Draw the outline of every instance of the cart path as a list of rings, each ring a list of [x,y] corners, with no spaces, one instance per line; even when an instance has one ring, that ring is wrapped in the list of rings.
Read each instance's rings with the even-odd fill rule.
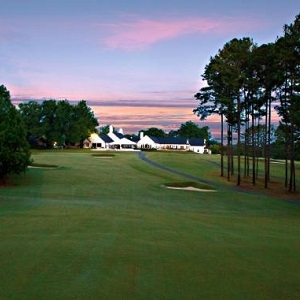
[[[195,176],[182,172],[172,169],[153,161],[146,157],[144,153],[141,151],[139,152],[138,153],[138,157],[145,162],[153,166],[165,171],[181,176],[188,179],[192,180],[209,185],[214,186],[214,187],[219,185],[212,181],[206,180],[202,178]]]
[[[195,176],[182,172],[172,169],[153,161],[146,157],[144,153],[141,151],[137,154],[140,159],[149,164],[162,170],[181,176],[188,179],[192,180],[209,185],[217,189],[219,187],[223,189],[230,189],[236,192],[243,193],[251,193],[255,194],[260,195],[260,193],[255,191],[245,191],[240,189],[236,186],[228,186],[212,181],[206,180],[202,178]],[[282,200],[284,200],[289,202],[293,204],[300,205],[300,202],[294,199],[288,198],[286,198]],[[212,162],[212,164],[216,164],[218,163]]]

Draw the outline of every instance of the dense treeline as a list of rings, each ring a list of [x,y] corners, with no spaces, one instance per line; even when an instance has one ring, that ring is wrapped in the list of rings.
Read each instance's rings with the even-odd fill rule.
[[[201,119],[205,119],[212,114],[219,114],[221,119],[221,177],[226,169],[228,181],[235,172],[233,157],[233,135],[237,136],[237,164],[236,169],[237,185],[241,184],[242,161],[240,155],[244,152],[244,176],[252,176],[252,182],[254,186],[258,175],[257,168],[258,150],[262,145],[264,160],[264,183],[267,188],[270,180],[271,137],[272,119],[275,110],[280,117],[280,123],[277,130],[277,140],[285,144],[285,155],[286,169],[285,184],[291,192],[296,190],[295,169],[295,155],[299,151],[300,129],[300,14],[295,17],[294,23],[283,27],[284,31],[283,36],[278,38],[275,42],[258,46],[251,38],[233,39],[224,45],[206,66],[202,78],[208,83],[194,96],[199,102],[198,106],[194,111]],[[227,169],[224,165],[225,148],[227,157]],[[224,140],[226,136],[226,148]]]
[[[206,140],[206,144],[209,145],[215,141],[211,141],[211,134],[208,126],[200,127],[192,121],[188,121],[181,124],[178,130],[170,130],[169,132],[165,132],[162,128],[152,127],[138,131],[138,135],[134,134],[126,134],[125,136],[130,139],[138,139],[141,133],[148,136],[157,137],[170,137],[174,138],[174,137],[197,138],[201,138]],[[109,125],[105,125],[99,129],[100,133],[105,134],[109,133]]]
[[[206,140],[207,142],[211,139],[211,135],[208,126],[200,127],[198,125],[191,121],[187,121],[187,122],[181,124],[178,130],[172,130],[167,133],[163,130],[158,128],[152,127],[142,131],[145,135],[157,137],[175,137],[196,138],[202,138]]]
[[[43,147],[52,148],[57,145],[63,147],[82,146],[85,139],[94,131],[98,123],[91,109],[83,99],[76,104],[72,105],[66,100],[61,101],[51,100],[46,100],[41,103],[34,101],[26,102],[19,104],[19,110],[24,121],[27,134],[27,138],[32,147]]]

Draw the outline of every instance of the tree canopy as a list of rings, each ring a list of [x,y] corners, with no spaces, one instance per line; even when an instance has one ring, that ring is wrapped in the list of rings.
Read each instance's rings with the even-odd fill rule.
[[[161,129],[154,127],[150,127],[152,128],[149,128],[145,130],[143,130],[145,136],[146,135],[156,137],[165,137],[166,135],[166,133]]]
[[[181,125],[179,129],[177,130],[177,134],[179,137],[194,138],[200,138],[200,137],[208,141],[210,138],[209,128],[208,126],[200,127],[198,125],[191,121],[187,121],[186,123],[182,124]]]
[[[29,145],[26,139],[26,132],[22,118],[20,114],[13,104],[11,103],[10,94],[4,85],[0,85],[0,90],[0,184],[5,184],[7,180],[8,175],[13,174],[19,174],[26,171],[29,164],[31,163]]]
[[[24,121],[27,132],[27,136],[28,140],[33,137],[42,138],[45,140],[48,147],[53,147],[54,143],[68,146],[77,144],[82,145],[83,141],[94,131],[98,123],[90,107],[88,107],[86,101],[82,100],[73,106],[66,100],[59,101],[53,100],[45,100],[40,104],[34,101],[25,102],[19,104],[19,109]]]
[[[250,153],[252,157],[252,176],[254,185],[257,174],[255,162],[257,158],[257,136],[260,132],[254,129],[264,125],[264,146],[265,169],[264,175],[266,188],[270,179],[270,160],[271,148],[272,114],[273,102],[277,103],[275,107],[281,119],[281,128],[285,127],[286,159],[286,169],[288,165],[287,160],[290,160],[289,191],[295,191],[295,166],[294,162],[295,154],[300,143],[300,116],[299,111],[300,105],[300,14],[297,15],[293,24],[284,26],[284,35],[276,40],[275,42],[258,46],[249,38],[233,39],[224,45],[206,66],[202,77],[208,85],[199,90],[194,97],[200,102],[194,112],[203,120],[212,114],[219,114],[221,118],[221,167],[223,171],[223,124],[225,120],[227,127],[227,135],[228,181],[234,173],[232,154],[232,139],[234,132],[237,138],[238,174],[238,185],[240,184],[241,178],[240,174],[241,168],[240,154],[242,150],[241,136],[245,135],[244,148],[245,158],[244,173],[246,177],[249,171]]]

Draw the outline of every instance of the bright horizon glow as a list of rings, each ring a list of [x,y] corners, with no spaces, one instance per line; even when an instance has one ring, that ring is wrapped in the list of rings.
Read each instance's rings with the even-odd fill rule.
[[[204,84],[201,79],[205,66],[224,44],[234,38],[251,37],[256,44],[274,42],[283,32],[283,25],[292,23],[299,12],[300,4],[298,0],[290,0],[289,5],[279,0],[272,1],[272,5],[257,0],[241,2],[237,0],[228,1],[218,0],[211,1],[193,0],[160,1],[156,0],[142,2],[135,0],[128,2],[116,0],[104,4],[96,0],[44,0],[11,0],[2,3],[0,13],[0,72],[2,83],[8,88],[15,103],[21,101],[49,99],[74,101],[85,100],[94,111],[101,125],[111,124],[117,127],[122,127],[125,133],[133,133],[154,126],[166,131],[179,128],[180,124],[190,120],[202,127],[209,126],[213,134],[219,132],[216,125],[217,115],[201,122],[192,112],[197,105],[194,95]]]

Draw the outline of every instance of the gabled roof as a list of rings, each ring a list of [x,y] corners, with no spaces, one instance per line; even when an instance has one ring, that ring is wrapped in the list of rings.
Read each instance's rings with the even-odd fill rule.
[[[109,143],[113,142],[113,141],[108,135],[104,134],[100,134],[100,137],[104,142]]]
[[[137,136],[134,136],[130,138],[130,140],[136,143],[141,139]]]
[[[91,141],[89,142],[96,143],[101,143],[103,141],[99,136],[97,133],[92,133],[90,136],[89,140]]]
[[[160,144],[167,144],[180,145],[184,145],[188,144],[187,139],[188,138],[174,137],[154,137],[150,136],[150,137],[155,143]]]
[[[150,139],[157,144],[166,145],[183,145],[200,146],[204,146],[205,144],[204,139],[202,138],[194,138],[176,137],[157,137],[149,136]]]
[[[116,136],[120,139],[123,139],[124,137],[125,136],[121,133],[114,131],[113,132],[115,135]]]
[[[151,136],[148,136],[151,140],[157,144],[160,144],[160,138]]]
[[[189,138],[188,140],[190,145],[193,146],[204,146],[205,144],[204,139],[202,138]]]

